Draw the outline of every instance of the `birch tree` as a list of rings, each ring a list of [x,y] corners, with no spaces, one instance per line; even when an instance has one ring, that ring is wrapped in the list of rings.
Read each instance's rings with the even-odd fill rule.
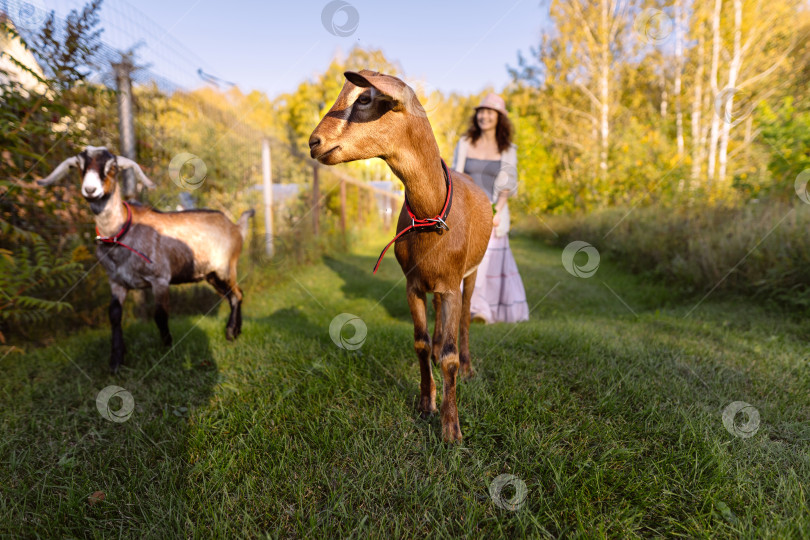
[[[566,55],[573,85],[586,98],[587,106],[578,110],[582,114],[595,117],[598,137],[598,165],[600,178],[606,179],[609,169],[609,155],[611,128],[612,100],[616,82],[611,76],[611,67],[623,59],[624,39],[628,27],[627,4],[618,0],[600,0],[594,1],[582,0],[564,1],[554,0],[551,5],[550,13],[565,41],[566,47],[560,50]]]
[[[771,0],[765,5],[762,0],[732,0],[732,24],[730,32],[731,52],[728,62],[728,74],[725,86],[715,97],[715,115],[723,124],[719,139],[717,159],[717,180],[726,185],[729,162],[729,147],[732,140],[732,130],[752,115],[757,105],[764,102],[791,78],[792,67],[789,60],[797,39],[797,32],[792,20],[802,4],[796,0]],[[751,144],[751,124],[747,124],[742,144]]]
[[[695,52],[696,66],[693,84],[693,97],[691,109],[691,125],[692,153],[691,181],[694,186],[700,181],[704,155],[702,112],[704,99],[703,92],[703,82],[705,66],[705,42],[704,33],[702,28],[703,24],[700,18],[700,13],[696,7],[693,26],[698,36]]]
[[[721,16],[722,0],[715,0],[714,7],[711,17],[712,37],[712,53],[709,82],[712,96],[717,96],[719,92],[718,77],[720,62],[721,37],[720,32],[720,20]],[[708,151],[707,180],[709,184],[714,180],[715,176],[717,144],[719,139],[720,119],[718,115],[712,113],[711,118],[711,128]]]
[[[734,93],[742,60],[741,51],[742,5],[742,0],[733,0],[734,21],[733,38],[733,50],[729,68],[728,80],[726,87],[726,99],[723,109],[723,121],[718,160],[719,164],[718,173],[718,177],[721,182],[725,180],[726,172],[729,135],[732,122],[732,115],[734,100]],[[720,116],[720,110],[716,110],[716,116]]]
[[[676,120],[676,141],[678,157],[680,158],[684,153],[683,117],[682,106],[682,78],[684,58],[683,49],[683,37],[685,21],[683,5],[682,4],[683,0],[675,0],[674,8],[675,12],[675,68],[673,96],[675,108]]]

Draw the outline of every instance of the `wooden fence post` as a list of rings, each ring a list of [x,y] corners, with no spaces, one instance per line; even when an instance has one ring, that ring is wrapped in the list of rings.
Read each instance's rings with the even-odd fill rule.
[[[262,160],[263,182],[263,195],[265,214],[265,231],[266,253],[271,259],[274,255],[273,234],[273,219],[272,206],[273,202],[270,146],[269,141],[266,137],[262,142]]]
[[[392,202],[392,198],[389,196],[383,196],[384,206],[384,226],[387,230],[390,227],[393,215]]]
[[[357,220],[361,225],[365,225],[364,218],[365,218],[364,197],[364,190],[359,186],[357,186]]]
[[[117,90],[117,100],[119,120],[120,150],[122,155],[134,161],[137,160],[132,97],[132,88],[131,73],[135,68],[129,56],[122,53],[120,62],[111,62],[115,75]],[[124,199],[130,199],[136,195],[136,182],[134,174],[131,170],[124,170],[123,175],[122,190]]]

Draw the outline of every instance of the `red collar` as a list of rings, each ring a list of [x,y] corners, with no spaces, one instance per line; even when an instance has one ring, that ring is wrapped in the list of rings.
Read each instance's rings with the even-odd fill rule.
[[[453,191],[451,176],[447,167],[443,159],[441,161],[445,177],[447,192],[445,203],[442,212],[438,215],[432,218],[421,219],[416,217],[411,209],[406,196],[405,199],[405,208],[412,220],[412,224],[408,226],[398,233],[384,248],[374,268],[373,273],[376,273],[386,252],[389,247],[407,233],[415,231],[426,232],[430,232],[434,231],[441,235],[444,231],[449,229],[445,221],[449,214],[450,209],[452,205]]]
[[[101,236],[97,225],[96,228],[96,234],[97,232],[96,240],[102,243],[119,245],[128,249],[142,258],[149,263],[153,262],[145,255],[139,251],[119,241],[128,231],[132,222],[132,213],[130,205],[125,200],[123,203],[127,210],[127,218],[118,233],[113,236],[106,236],[108,237]]]

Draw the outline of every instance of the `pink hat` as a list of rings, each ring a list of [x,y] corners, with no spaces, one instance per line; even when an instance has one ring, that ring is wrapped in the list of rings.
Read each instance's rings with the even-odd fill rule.
[[[506,116],[508,115],[503,98],[498,95],[494,93],[489,93],[482,101],[478,107],[476,107],[476,110],[482,108],[487,108],[495,110],[501,113]]]

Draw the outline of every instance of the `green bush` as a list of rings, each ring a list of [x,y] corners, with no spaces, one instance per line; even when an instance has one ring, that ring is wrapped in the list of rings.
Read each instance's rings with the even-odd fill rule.
[[[694,206],[682,209],[653,207],[608,209],[585,215],[544,218],[545,224],[534,224],[533,231],[562,247],[574,240],[583,240],[595,246],[602,256],[614,260],[636,273],[646,273],[680,287],[686,295],[712,291],[734,291],[774,300],[780,303],[803,309],[810,307],[810,240],[807,234],[810,223],[810,205],[767,200],[736,208],[703,206]]]

